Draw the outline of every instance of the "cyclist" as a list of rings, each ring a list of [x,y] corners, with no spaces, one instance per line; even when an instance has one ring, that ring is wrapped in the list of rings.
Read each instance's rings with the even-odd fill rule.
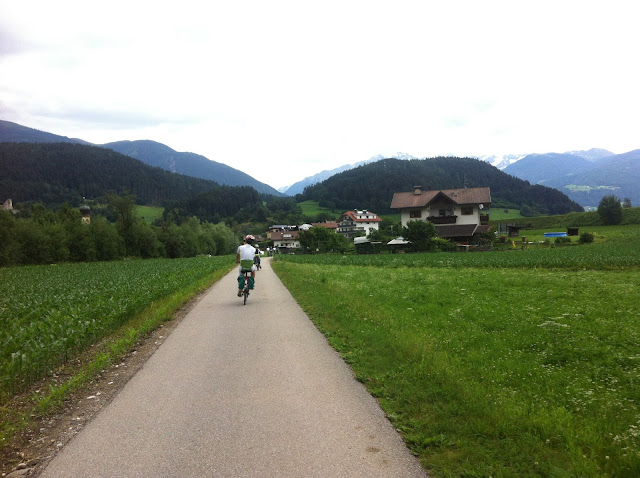
[[[258,245],[255,249],[254,264],[258,267],[256,268],[260,268],[261,262],[261,252]]]
[[[244,284],[244,279],[243,272],[250,270],[251,272],[251,276],[249,280],[249,288],[253,290],[255,282],[255,275],[256,267],[253,262],[256,250],[252,245],[255,239],[253,235],[247,235],[243,240],[243,245],[238,247],[236,257],[236,263],[240,264],[238,283],[239,289],[237,293],[238,297],[242,296],[242,291]]]

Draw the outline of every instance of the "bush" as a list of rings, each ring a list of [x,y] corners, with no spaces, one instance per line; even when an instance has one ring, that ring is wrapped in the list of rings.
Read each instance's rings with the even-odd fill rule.
[[[571,243],[571,239],[572,238],[564,236],[566,237],[558,237],[555,239],[555,243],[558,244],[562,244]]]
[[[450,252],[456,250],[456,244],[446,239],[437,237],[431,240],[434,245],[437,252]]]
[[[594,241],[594,234],[589,232],[585,232],[580,235],[579,242],[580,244],[591,243]]]
[[[407,241],[411,242],[412,246],[415,251],[425,251],[432,250],[433,246],[431,242],[436,235],[436,231],[435,227],[432,223],[418,220],[410,220],[403,229],[402,235]]]

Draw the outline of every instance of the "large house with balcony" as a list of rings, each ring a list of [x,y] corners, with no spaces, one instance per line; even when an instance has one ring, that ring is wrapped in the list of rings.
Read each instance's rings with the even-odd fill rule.
[[[413,191],[394,193],[391,208],[400,211],[402,225],[406,226],[409,221],[418,220],[431,222],[435,226],[438,237],[450,239],[459,242],[471,242],[475,235],[487,232],[489,228],[489,211],[491,200],[490,187],[422,191],[421,186],[415,186]]]
[[[337,227],[336,232],[349,239],[364,235],[365,236],[369,235],[372,230],[378,230],[381,220],[377,215],[377,214],[367,210],[354,210],[343,213],[337,222]]]
[[[272,231],[270,235],[270,239],[273,243],[273,246],[281,252],[290,252],[296,250],[300,248],[300,244],[298,236],[299,233],[298,230],[283,230],[279,231]]]

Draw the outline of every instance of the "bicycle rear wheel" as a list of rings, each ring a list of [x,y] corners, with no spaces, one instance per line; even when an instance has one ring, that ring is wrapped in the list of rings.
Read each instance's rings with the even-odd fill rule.
[[[246,305],[247,300],[249,293],[249,291],[247,287],[245,287],[245,289],[243,291],[243,301],[244,299],[243,305]]]

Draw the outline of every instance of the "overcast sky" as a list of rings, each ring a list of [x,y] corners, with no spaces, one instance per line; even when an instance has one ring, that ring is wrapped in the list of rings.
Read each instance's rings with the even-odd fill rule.
[[[559,152],[597,147],[620,153],[640,148],[640,40],[637,33],[640,5],[637,1],[476,1],[331,1],[134,1],[0,0],[0,118],[44,131],[101,144],[112,141],[150,139],[180,151],[190,151],[234,167],[274,187],[282,187],[326,169],[365,160],[379,153],[389,157],[399,151],[422,157],[445,155],[467,156]]]

